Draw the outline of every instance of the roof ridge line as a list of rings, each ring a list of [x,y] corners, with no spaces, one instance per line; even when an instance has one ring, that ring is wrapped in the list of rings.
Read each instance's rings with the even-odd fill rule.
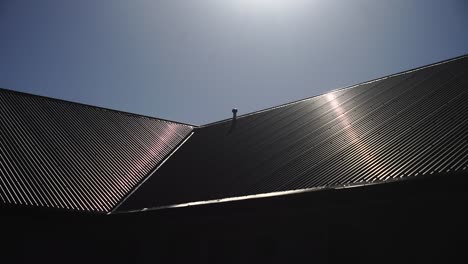
[[[468,54],[464,54],[456,57],[440,61],[426,65],[395,73],[386,76],[380,77],[367,81],[342,87],[336,88],[320,94],[305,98],[282,104],[275,106],[270,107],[256,111],[237,116],[237,119],[265,112],[299,103],[316,98],[317,97],[334,92],[340,91],[375,82],[398,76],[409,73],[440,65],[443,64],[462,59],[468,56]],[[221,120],[202,125],[195,128],[202,128],[223,123],[228,122],[232,120],[232,118],[228,118]]]
[[[118,113],[130,116],[134,116],[144,118],[163,121],[192,127],[194,128],[198,127],[197,125],[176,121],[162,118],[149,116],[130,112],[103,107],[89,104],[83,103],[62,99],[46,96],[25,92],[0,87],[0,92],[6,92],[18,94],[24,96],[36,97],[45,100],[56,101],[76,105],[93,108],[98,110],[105,111],[109,111]]]

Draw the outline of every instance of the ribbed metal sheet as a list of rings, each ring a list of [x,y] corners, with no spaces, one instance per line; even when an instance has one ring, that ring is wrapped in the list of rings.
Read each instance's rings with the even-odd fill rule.
[[[154,207],[283,191],[384,181],[414,176],[465,171],[468,165],[468,57],[462,57],[454,60],[343,89],[309,99],[238,118],[235,124],[230,121],[221,122],[195,129],[194,134],[188,142],[121,206],[118,210],[136,210],[143,207]]]
[[[0,89],[0,201],[7,204],[45,207],[85,211],[108,212],[162,161],[192,130],[191,126],[109,110]]]

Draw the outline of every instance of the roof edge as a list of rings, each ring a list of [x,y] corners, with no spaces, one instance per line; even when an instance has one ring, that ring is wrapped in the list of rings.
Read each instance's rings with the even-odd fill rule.
[[[196,125],[182,122],[170,120],[162,118],[138,114],[119,110],[108,108],[92,105],[78,102],[61,99],[57,98],[34,94],[20,91],[18,91],[6,88],[0,87],[0,91],[19,94],[25,96],[35,97],[47,100],[62,102],[69,104],[77,105],[92,108],[103,111],[109,111],[118,113],[130,116],[145,118],[162,121],[169,122],[182,125],[189,126],[194,128],[199,127]]]
[[[385,185],[389,183],[393,183],[424,179],[424,177],[409,176],[411,177],[389,179],[384,181],[366,182],[362,182],[349,184],[329,186],[325,186],[308,188],[292,190],[263,193],[242,196],[230,197],[208,200],[188,202],[179,204],[166,205],[147,208],[128,210],[121,210],[123,211],[115,210],[107,215],[135,213],[150,211],[157,211],[167,209],[172,209],[189,207],[233,202],[249,200],[253,200],[273,197],[286,196],[298,194],[313,193],[321,191],[346,189]]]
[[[317,97],[322,96],[326,94],[342,90],[353,88],[358,86],[375,82],[402,75],[405,74],[424,69],[436,66],[458,60],[468,57],[468,54],[464,54],[459,56],[444,60],[429,64],[407,70],[399,72],[385,76],[376,78],[371,80],[359,83],[333,89],[323,93],[302,99],[297,100],[274,106],[237,116],[237,119],[261,113],[299,103],[316,98]],[[222,120],[209,123],[208,124],[200,125],[195,128],[202,128],[227,122],[231,122],[232,118],[227,118]]]

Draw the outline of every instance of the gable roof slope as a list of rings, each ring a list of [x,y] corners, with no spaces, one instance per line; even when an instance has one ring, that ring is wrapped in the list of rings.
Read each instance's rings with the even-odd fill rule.
[[[128,193],[153,171],[155,167],[191,133],[193,126],[116,111],[2,89],[0,90],[0,202],[7,206],[24,206],[106,213],[116,206]]]
[[[224,201],[314,190],[324,188],[337,188],[405,179],[410,177],[455,172],[465,172],[468,165],[468,56],[459,58],[383,78],[278,107],[239,117],[235,121],[227,120],[196,128],[192,137],[183,146],[119,207],[118,211],[139,210],[143,208],[161,208]]]

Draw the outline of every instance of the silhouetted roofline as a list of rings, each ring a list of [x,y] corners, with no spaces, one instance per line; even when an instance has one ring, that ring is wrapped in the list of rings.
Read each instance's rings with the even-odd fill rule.
[[[126,115],[157,120],[183,125],[194,127],[197,127],[197,125],[182,122],[155,117],[128,112],[114,109],[97,106],[78,102],[61,99],[52,97],[45,96],[29,93],[0,87],[0,91],[7,92],[9,92],[19,94],[26,96],[30,96],[40,98],[47,100],[57,101],[66,103],[71,104],[87,107],[104,111],[110,111]]]
[[[468,53],[463,55],[459,56],[445,60],[422,66],[403,71],[389,75],[352,85],[336,88],[323,93],[302,99],[297,100],[290,102],[267,108],[252,112],[237,116],[237,119],[243,118],[249,116],[268,111],[287,106],[302,102],[313,99],[320,96],[334,92],[349,89],[358,86],[367,84],[383,80],[397,76],[428,68],[436,66],[458,60],[468,57]],[[196,128],[200,128],[215,125],[226,122],[230,122],[233,118],[227,118],[222,120],[213,122],[206,124],[197,126]]]
[[[283,107],[302,102],[330,93],[351,88],[358,86],[375,82],[401,75],[428,68],[447,63],[468,57],[468,53],[463,55],[445,60],[422,66],[374,79],[356,84],[346,86],[333,89],[323,93],[302,99],[297,100],[274,106],[237,116],[238,119]],[[127,115],[159,120],[178,124],[190,126],[194,128],[199,128],[206,127],[226,122],[230,122],[233,118],[228,118],[213,122],[201,125],[198,125],[155,117],[134,113],[98,106],[62,99],[51,97],[34,94],[0,87],[0,90],[15,93],[42,98],[48,100],[52,100],[89,107],[101,110],[107,111],[111,111]]]

